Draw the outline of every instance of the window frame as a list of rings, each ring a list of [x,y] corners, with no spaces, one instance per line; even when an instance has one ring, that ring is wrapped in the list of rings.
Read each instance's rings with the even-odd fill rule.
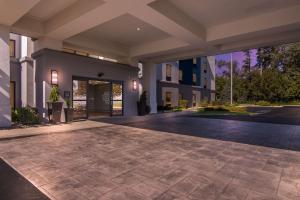
[[[166,80],[168,81],[172,81],[172,65],[170,64],[166,64]]]
[[[15,58],[16,58],[16,40],[10,39],[9,42],[10,56],[10,57]],[[11,44],[13,44],[13,55],[11,55]]]

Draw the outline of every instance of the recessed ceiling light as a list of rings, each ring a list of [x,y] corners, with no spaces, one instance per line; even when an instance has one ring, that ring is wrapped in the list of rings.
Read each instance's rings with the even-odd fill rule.
[[[141,28],[139,27],[137,27],[137,31],[141,31]]]

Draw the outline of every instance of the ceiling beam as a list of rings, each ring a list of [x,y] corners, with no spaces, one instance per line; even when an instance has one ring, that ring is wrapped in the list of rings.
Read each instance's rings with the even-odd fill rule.
[[[166,39],[165,39],[147,43],[132,47],[130,50],[130,57],[137,57],[148,56],[155,53],[160,53],[174,49],[176,49],[184,47],[189,46],[189,44],[183,41],[178,40],[177,38],[171,37]]]
[[[99,0],[91,0],[92,4],[84,2],[80,2],[70,7],[67,11],[63,11],[52,19],[46,22],[46,36],[53,38],[64,40],[78,34],[83,32],[96,26],[111,20],[122,15],[126,13],[126,2],[114,0],[111,0],[106,3],[99,3]]]
[[[17,0],[0,0],[0,24],[10,26],[12,25],[16,22],[32,8],[41,0],[21,0],[23,1]]]
[[[271,31],[277,30],[281,32],[290,29],[295,28],[299,28],[300,20],[299,9],[300,11],[300,6],[295,6],[273,12],[255,16],[244,19],[239,20],[224,24],[211,27],[207,29],[207,41],[215,43],[221,43],[231,38],[240,39],[245,39],[256,33],[270,31],[270,35],[272,33]]]

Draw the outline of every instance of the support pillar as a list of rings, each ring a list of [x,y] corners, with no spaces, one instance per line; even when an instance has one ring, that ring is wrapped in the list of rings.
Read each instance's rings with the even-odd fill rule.
[[[156,64],[154,63],[148,62],[143,64],[143,90],[147,92],[148,102],[151,108],[150,114],[151,113],[157,113],[157,95],[156,91],[157,89],[156,87],[157,83]]]
[[[30,106],[31,107],[35,107],[34,90],[34,81],[35,83],[34,76],[34,70],[33,61],[31,58],[27,57],[23,57],[20,61],[21,65],[21,83],[22,81],[21,88],[21,97],[22,107]]]
[[[9,43],[9,27],[4,26],[0,25],[0,127],[10,127],[11,125],[11,115],[10,96],[10,64]]]

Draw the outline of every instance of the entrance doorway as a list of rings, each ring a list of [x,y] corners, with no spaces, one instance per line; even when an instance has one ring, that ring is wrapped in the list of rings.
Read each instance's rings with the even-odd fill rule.
[[[105,116],[118,116],[123,115],[123,83],[119,81],[90,79],[88,78],[73,77],[73,93],[72,98],[73,96],[74,119],[90,118],[95,118]]]

